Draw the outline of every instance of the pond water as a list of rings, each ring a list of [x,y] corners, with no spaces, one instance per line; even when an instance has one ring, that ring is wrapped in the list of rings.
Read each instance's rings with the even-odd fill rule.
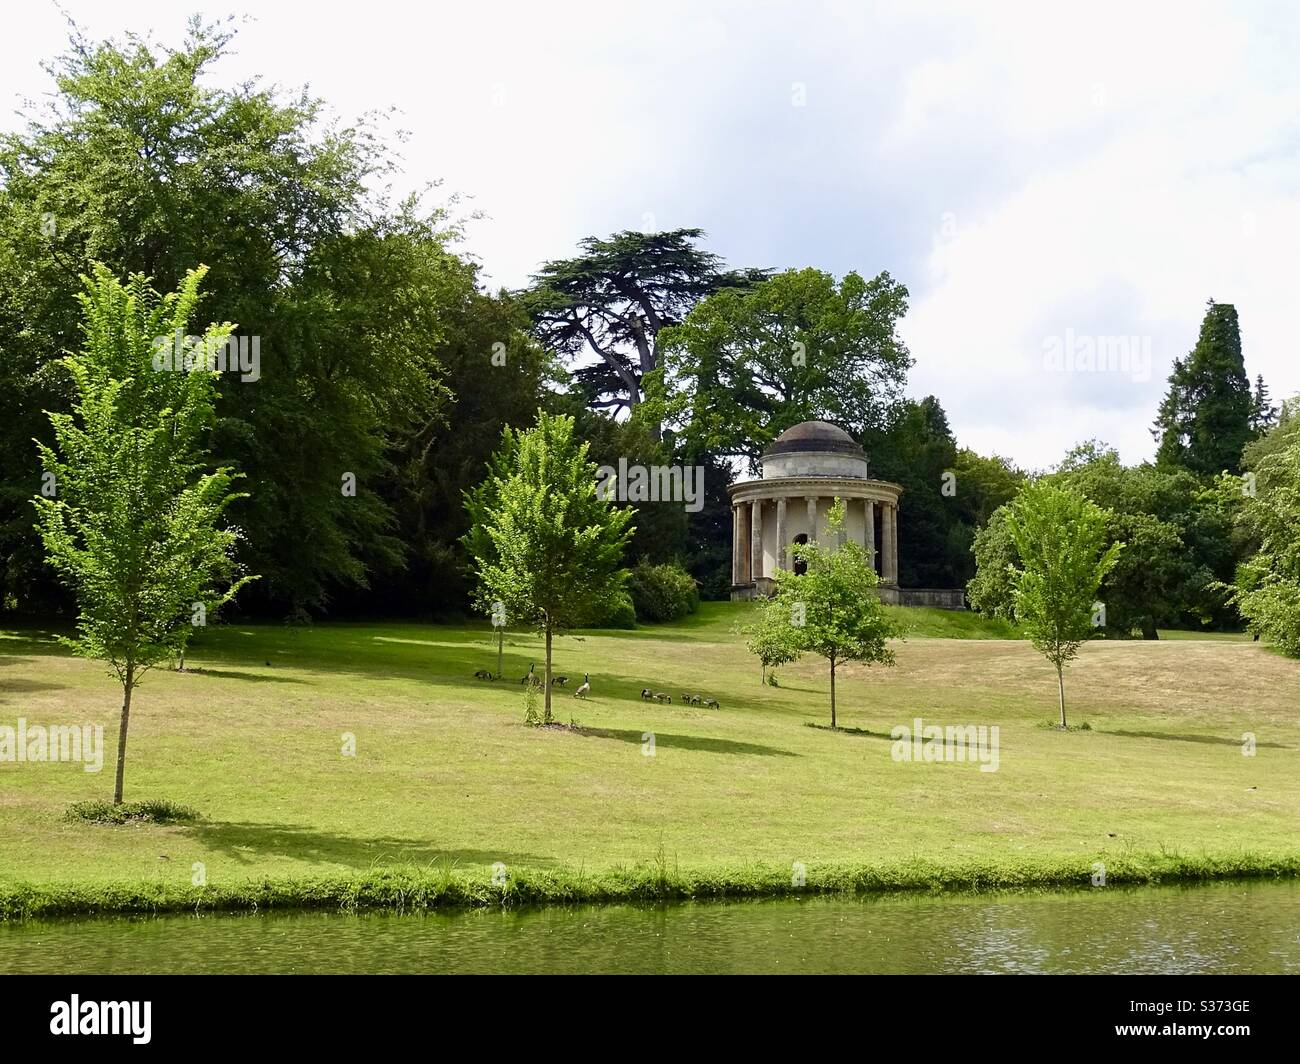
[[[1300,881],[1219,883],[1198,886],[982,895],[914,895],[547,909],[408,916],[305,913],[74,919],[0,924],[0,973],[528,973],[1300,973]]]

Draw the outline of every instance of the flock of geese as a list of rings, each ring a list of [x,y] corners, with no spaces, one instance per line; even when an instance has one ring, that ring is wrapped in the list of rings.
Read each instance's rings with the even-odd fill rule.
[[[682,705],[700,705],[706,708],[721,709],[718,700],[682,692],[680,700]],[[670,704],[674,701],[671,695],[660,692],[655,692],[648,688],[642,688],[641,698]],[[535,663],[531,663],[528,672],[520,679],[519,684],[540,685],[542,681],[535,673]],[[573,697],[585,699],[590,692],[590,683],[589,674],[584,674],[584,681],[574,692]],[[475,679],[486,680],[498,679],[489,670],[480,669],[474,673]],[[556,674],[551,677],[551,685],[562,687],[567,684],[569,676]]]

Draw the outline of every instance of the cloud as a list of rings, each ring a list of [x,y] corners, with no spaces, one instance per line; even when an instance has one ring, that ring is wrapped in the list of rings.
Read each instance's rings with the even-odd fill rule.
[[[258,76],[291,88],[307,83],[343,116],[397,105],[409,186],[438,177],[487,216],[470,227],[469,243],[491,284],[520,285],[543,260],[570,254],[581,237],[629,228],[704,227],[714,249],[734,264],[890,272],[909,286],[913,305],[901,329],[917,361],[909,391],[938,394],[962,443],[1039,467],[1057,461],[1079,438],[1102,437],[1133,461],[1152,454],[1151,424],[1171,360],[1191,349],[1208,298],[1238,306],[1248,371],[1265,375],[1276,396],[1300,392],[1295,297],[1300,233],[1300,12],[1283,3],[1096,4],[1074,9],[1045,4],[664,2],[415,6],[376,2],[267,4],[242,31],[222,77]],[[49,87],[36,62],[61,48],[62,22],[54,8],[29,4],[12,12],[0,50],[0,96],[37,95]],[[1049,370],[1046,351],[1066,340],[1108,344],[1127,337],[1150,347],[1151,375]],[[171,4],[68,1],[68,8],[96,36],[149,26],[174,41],[183,25]]]

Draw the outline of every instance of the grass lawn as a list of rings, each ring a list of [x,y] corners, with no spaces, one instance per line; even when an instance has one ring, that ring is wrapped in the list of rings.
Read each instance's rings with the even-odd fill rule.
[[[134,698],[125,798],[167,798],[197,807],[204,819],[196,824],[103,826],[61,819],[72,801],[110,797],[120,691],[99,664],[68,657],[45,631],[0,631],[0,725],[102,722],[107,750],[99,775],[72,764],[0,764],[0,888],[135,883],[188,891],[193,862],[203,862],[211,885],[272,878],[447,868],[487,881],[496,861],[511,871],[601,874],[622,865],[699,871],[759,865],[787,878],[796,860],[809,867],[902,865],[1016,867],[1055,862],[1085,874],[1096,860],[1300,858],[1300,664],[1237,638],[1088,643],[1066,676],[1069,716],[1092,730],[1063,733],[1045,727],[1056,715],[1055,673],[1026,643],[971,614],[902,610],[914,629],[892,669],[848,666],[838,679],[840,724],[872,734],[805,727],[829,723],[825,663],[810,658],[779,671],[780,687],[760,686],[758,665],[732,630],[747,605],[709,604],[678,625],[583,633],[557,640],[557,666],[573,688],[590,672],[592,696],[583,702],[556,690],[557,717],[583,725],[583,732],[526,728],[519,679],[541,655],[538,636],[509,632],[504,656],[508,681],[477,681],[474,670],[495,667],[495,641],[486,626],[324,624],[309,628],[236,624],[204,631],[190,652],[188,673],[152,672]],[[889,729],[919,716],[928,724],[1000,726],[1000,768],[987,774],[972,764],[912,764],[892,760]],[[682,690],[720,699],[719,712],[678,704]],[[674,695],[672,706],[642,701],[644,686]],[[1242,756],[1246,731],[1258,737],[1255,757]],[[341,756],[345,732],[356,736],[356,756]],[[655,757],[642,754],[645,732],[654,732]]]

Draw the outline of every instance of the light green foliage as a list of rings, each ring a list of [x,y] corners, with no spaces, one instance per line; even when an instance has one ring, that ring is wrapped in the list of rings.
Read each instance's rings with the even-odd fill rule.
[[[545,634],[546,665],[544,722],[551,723],[551,637],[608,612],[624,589],[626,573],[621,567],[623,550],[631,534],[631,512],[617,509],[596,493],[597,466],[588,459],[588,446],[575,438],[573,418],[539,412],[535,426],[527,430],[505,429],[502,446],[493,459],[487,480],[466,499],[474,526],[464,539],[475,564],[478,580],[476,604],[488,614],[499,601],[510,619],[534,625]]]
[[[791,613],[789,604],[779,604],[772,600],[757,610],[751,623],[742,626],[737,630],[746,637],[746,649],[760,660],[762,680],[769,682],[768,671],[797,660],[802,654],[800,634],[791,623]]]
[[[1300,656],[1300,400],[1286,404],[1281,422],[1246,453],[1255,475],[1254,494],[1243,498],[1240,520],[1259,549],[1238,568],[1233,600],[1252,628],[1291,656]]]
[[[776,596],[762,606],[764,615],[751,638],[751,650],[785,657],[793,651],[810,652],[828,660],[830,675],[831,726],[836,727],[835,681],[838,665],[851,661],[892,665],[895,659],[887,641],[902,634],[876,593],[878,582],[868,553],[861,545],[849,541],[836,545],[843,536],[846,509],[843,500],[837,500],[830,513],[825,539],[792,546],[793,557],[807,566],[803,574],[778,568]]]
[[[647,402],[665,421],[677,426],[688,451],[748,457],[754,463],[768,444],[784,430],[803,421],[822,418],[856,430],[878,424],[899,396],[911,358],[894,329],[907,307],[907,289],[884,272],[868,281],[852,271],[839,281],[824,271],[809,268],[782,272],[746,288],[725,288],[703,299],[679,325],[661,333],[662,367],[658,376],[646,380]]]
[[[976,564],[976,573],[967,585],[966,594],[969,607],[990,617],[1010,621],[1014,619],[1015,571],[1019,566],[1019,558],[1009,525],[1010,504],[999,507],[993,512],[985,526],[976,533],[972,549]]]
[[[1061,727],[1066,727],[1063,667],[1077,655],[1080,645],[1094,634],[1093,607],[1102,581],[1115,563],[1124,544],[1114,543],[1106,548],[1106,513],[1078,493],[1040,480],[1024,488],[1012,505],[1006,523],[1020,557],[1022,568],[1014,571],[1014,615],[1034,645],[1056,668],[1060,698]]]
[[[79,655],[107,661],[124,690],[115,802],[121,802],[126,732],[132,691],[148,668],[185,650],[198,604],[210,616],[249,580],[231,558],[239,532],[221,526],[221,514],[234,498],[230,468],[207,471],[205,442],[213,421],[214,377],[202,364],[181,372],[154,369],[155,341],[185,335],[204,270],[191,271],[178,291],[159,299],[140,275],[123,285],[101,265],[82,293],[84,345],[81,353],[62,360],[73,382],[72,413],[50,414],[56,445],[38,445],[45,470],[54,476],[55,496],[35,498],[39,531],[49,563],[77,596],[78,637],[68,641]],[[203,345],[219,345],[230,335],[232,325],[211,326],[202,337]]]

